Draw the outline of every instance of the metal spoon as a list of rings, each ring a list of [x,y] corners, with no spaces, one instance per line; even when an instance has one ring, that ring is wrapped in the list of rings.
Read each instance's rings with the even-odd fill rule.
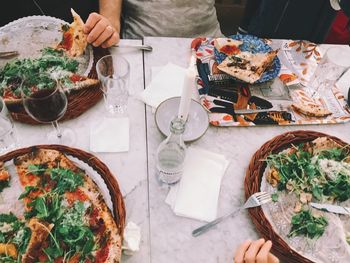
[[[115,44],[117,45],[113,45],[113,47],[124,48],[134,48],[145,51],[151,51],[154,49],[151,46],[147,45],[140,45],[124,44]]]

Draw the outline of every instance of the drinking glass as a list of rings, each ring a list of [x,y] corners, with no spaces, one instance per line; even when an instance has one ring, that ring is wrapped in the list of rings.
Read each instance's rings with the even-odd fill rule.
[[[21,93],[24,107],[27,113],[35,120],[42,123],[51,123],[55,129],[55,130],[47,134],[48,142],[58,144],[73,145],[75,141],[75,133],[70,129],[61,129],[57,121],[62,117],[63,117],[67,109],[67,98],[65,93],[62,89],[60,82],[50,75],[45,73],[39,73],[39,74],[30,76],[29,78],[25,78],[22,82],[21,89]]]
[[[329,48],[324,56],[318,65],[313,75],[310,80],[310,85],[314,90],[314,96],[317,92],[321,94],[331,89],[339,78],[350,68],[350,47],[338,47],[333,47]]]
[[[17,140],[15,134],[13,122],[5,117],[1,115],[0,116],[0,154],[12,149],[16,148],[17,144]]]
[[[98,77],[101,82],[104,97],[105,105],[107,110],[111,115],[116,116],[125,115],[127,111],[127,107],[129,92],[129,80],[130,66],[128,61],[124,57],[112,55],[108,55],[103,57],[97,62],[96,67]]]

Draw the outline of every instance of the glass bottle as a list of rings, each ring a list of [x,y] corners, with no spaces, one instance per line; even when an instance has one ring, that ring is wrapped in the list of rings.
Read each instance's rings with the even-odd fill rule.
[[[186,147],[183,140],[183,135],[185,128],[185,121],[177,117],[171,121],[170,128],[170,133],[168,137],[160,144],[157,150],[156,161],[157,161],[158,179],[162,182],[168,184],[174,184],[178,182],[182,176],[185,157],[186,151]]]

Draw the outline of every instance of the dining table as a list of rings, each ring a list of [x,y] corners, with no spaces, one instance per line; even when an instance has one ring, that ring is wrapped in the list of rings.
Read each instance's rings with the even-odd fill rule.
[[[111,54],[124,56],[130,62],[130,98],[128,104],[128,115],[130,122],[130,140],[129,151],[118,153],[92,153],[107,165],[117,180],[123,196],[126,208],[126,222],[132,221],[141,227],[141,242],[139,251],[131,255],[123,255],[122,262],[134,263],[155,263],[204,262],[209,263],[220,262],[233,262],[234,252],[241,243],[246,240],[259,238],[259,234],[252,222],[247,211],[243,211],[233,218],[228,218],[206,233],[197,237],[191,235],[192,230],[202,225],[204,222],[175,215],[171,208],[165,201],[170,187],[159,183],[156,176],[156,151],[159,144],[165,138],[157,128],[154,117],[154,109],[146,105],[137,97],[152,80],[152,68],[165,66],[169,62],[187,68],[191,52],[191,38],[145,37],[141,40],[122,39],[120,43],[136,45],[142,44],[151,45],[154,50],[150,52],[129,48],[110,48]],[[245,201],[244,182],[246,171],[252,156],[265,142],[276,136],[289,131],[302,130],[312,130],[329,134],[338,137],[346,142],[350,142],[350,123],[326,125],[263,126],[247,127],[220,127],[210,126],[201,138],[193,142],[186,144],[224,155],[230,162],[225,174],[222,179],[217,212],[218,216],[224,215],[242,205]],[[99,121],[107,113],[102,99],[97,104],[80,116],[74,119],[62,122],[60,126],[72,128],[77,133],[77,139],[74,147],[90,152],[90,131],[99,125]],[[44,137],[48,130],[53,128],[49,125],[30,125],[16,122],[15,127],[20,147],[41,144],[45,144]]]

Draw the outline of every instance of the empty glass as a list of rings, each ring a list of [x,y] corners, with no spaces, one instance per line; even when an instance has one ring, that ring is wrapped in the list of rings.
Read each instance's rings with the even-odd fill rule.
[[[9,150],[16,148],[17,144],[17,139],[16,137],[14,125],[4,102],[0,96],[0,154],[1,154]]]
[[[101,82],[105,103],[106,108],[109,113],[113,115],[118,116],[126,114],[127,110],[127,106],[129,93],[129,82],[130,66],[128,61],[124,57],[112,55],[108,55],[103,57],[97,62],[96,66],[98,77]]]
[[[329,48],[317,67],[314,74],[311,78],[309,83],[311,87],[315,90],[314,96],[317,92],[321,94],[328,91],[333,87],[336,82],[342,75],[345,72],[350,68],[350,48],[346,47],[339,46],[337,47],[333,47]]]

